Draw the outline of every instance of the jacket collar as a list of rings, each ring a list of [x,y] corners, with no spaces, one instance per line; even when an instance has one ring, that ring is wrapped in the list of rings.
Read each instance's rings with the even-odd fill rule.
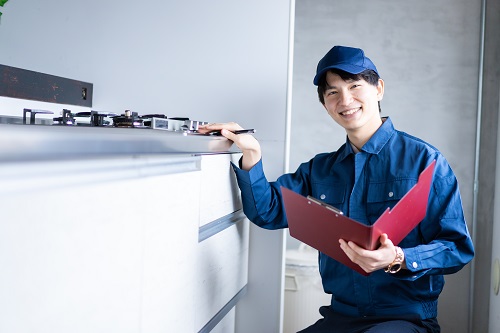
[[[360,150],[371,154],[378,154],[388,142],[395,132],[395,129],[390,117],[383,117],[383,123],[379,128],[365,144]],[[346,135],[346,142],[343,150],[340,157],[342,160],[348,156],[355,153],[349,140]]]

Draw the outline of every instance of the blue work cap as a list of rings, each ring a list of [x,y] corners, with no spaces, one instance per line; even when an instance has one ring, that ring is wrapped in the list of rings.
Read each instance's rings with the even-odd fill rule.
[[[320,79],[329,69],[338,69],[353,74],[358,74],[366,70],[373,70],[380,76],[374,64],[369,58],[365,56],[364,51],[358,48],[355,48],[343,46],[334,46],[318,63],[316,74],[313,81],[314,85],[318,85]]]

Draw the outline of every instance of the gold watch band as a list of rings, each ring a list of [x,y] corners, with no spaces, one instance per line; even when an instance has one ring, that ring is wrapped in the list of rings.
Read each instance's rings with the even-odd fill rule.
[[[385,271],[387,273],[393,274],[398,272],[401,270],[404,258],[404,254],[403,250],[399,247],[395,247],[396,252],[396,256],[394,260],[391,264],[389,264]]]

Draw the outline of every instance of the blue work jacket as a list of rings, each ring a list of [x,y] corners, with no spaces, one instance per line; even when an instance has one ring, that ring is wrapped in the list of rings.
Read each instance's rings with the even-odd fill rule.
[[[435,159],[436,162],[426,217],[399,245],[404,251],[407,269],[395,274],[389,274],[380,269],[367,276],[362,275],[320,252],[319,265],[324,291],[332,295],[331,304],[334,311],[351,316],[418,314],[423,319],[437,317],[437,301],[444,285],[444,274],[456,273],[474,257],[474,250],[465,219],[457,180],[447,161],[437,149],[421,140],[395,129],[391,120],[387,118],[379,129],[361,149],[359,153],[355,154],[348,140],[337,152],[319,154],[306,163],[301,164],[295,172],[281,176],[274,182],[268,182],[264,174],[261,160],[249,171],[242,170],[233,164],[241,192],[244,212],[251,221],[261,227],[268,229],[286,228],[288,225],[281,198],[280,185],[288,188],[304,196],[310,195],[338,208],[351,218],[368,225],[373,224],[388,206],[392,208],[417,182],[419,174]],[[333,243],[338,243],[338,239],[332,239]]]

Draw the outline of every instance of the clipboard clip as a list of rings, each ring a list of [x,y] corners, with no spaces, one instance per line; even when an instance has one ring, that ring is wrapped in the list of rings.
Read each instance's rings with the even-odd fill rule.
[[[307,199],[311,201],[332,211],[336,213],[336,214],[343,215],[343,212],[337,208],[322,201],[315,198],[311,196],[307,196]]]

